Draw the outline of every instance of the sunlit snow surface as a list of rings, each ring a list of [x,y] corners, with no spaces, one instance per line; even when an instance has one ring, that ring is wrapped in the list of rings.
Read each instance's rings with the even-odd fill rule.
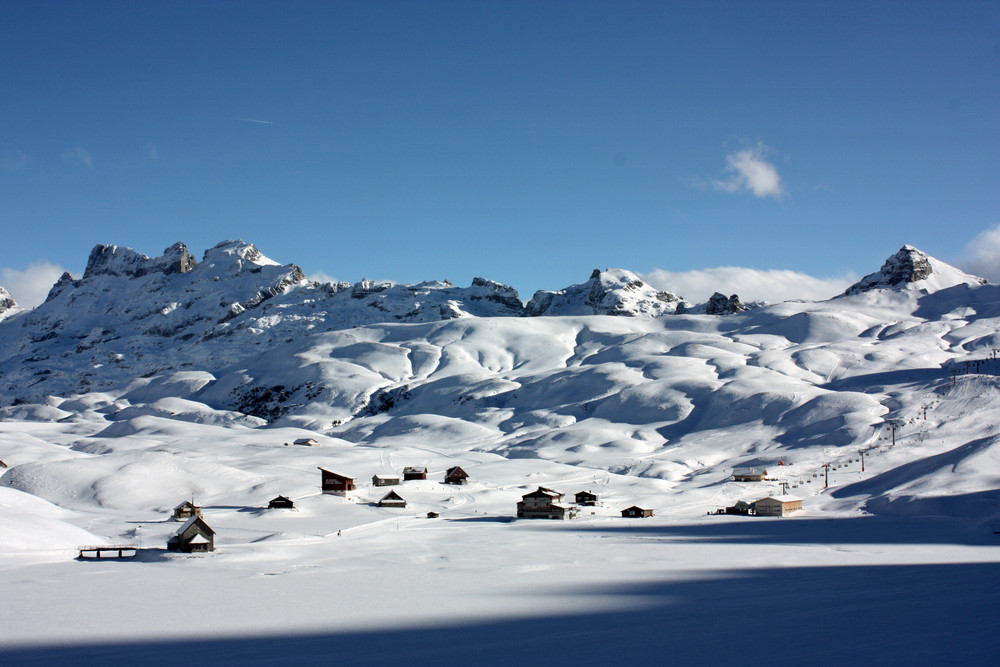
[[[876,291],[819,303],[786,303],[733,316],[479,318],[363,327],[296,337],[227,369],[189,369],[149,375],[124,388],[2,408],[0,457],[8,466],[0,480],[0,664],[109,664],[126,659],[145,664],[295,664],[323,657],[358,664],[564,664],[594,662],[665,664],[993,664],[998,653],[1000,548],[999,362],[989,359],[1000,346],[1000,287],[960,285],[929,293],[913,290]],[[804,502],[804,511],[783,519],[707,515],[720,507],[783,493],[779,482],[735,483],[729,477],[737,465],[763,466]],[[538,487],[597,493],[602,503],[568,522],[513,520],[515,502]],[[181,524],[168,519],[172,507],[193,498],[217,534],[214,554],[168,554],[165,543]],[[233,410],[240,391],[281,386],[294,406],[270,424]],[[370,486],[373,474],[400,474],[404,466],[427,466],[430,478],[393,487],[409,504],[404,510],[373,505],[389,490]],[[76,561],[78,545],[142,543],[133,560]],[[319,493],[319,466],[357,478],[354,501]],[[442,485],[444,470],[458,464],[472,476],[465,486]],[[654,509],[653,519],[623,520],[619,512],[632,504]],[[277,494],[294,499],[294,510],[263,510]],[[304,436],[320,441],[317,447],[284,445]]]

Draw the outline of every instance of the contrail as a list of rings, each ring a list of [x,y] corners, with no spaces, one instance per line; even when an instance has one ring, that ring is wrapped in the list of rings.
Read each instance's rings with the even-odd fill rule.
[[[273,121],[255,119],[245,118],[235,118],[235,120],[254,123],[265,124],[273,124]]]

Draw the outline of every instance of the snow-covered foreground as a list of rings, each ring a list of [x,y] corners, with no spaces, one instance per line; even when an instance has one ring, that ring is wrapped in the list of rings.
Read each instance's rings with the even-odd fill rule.
[[[52,462],[11,469],[35,494],[0,486],[3,525],[0,559],[3,632],[2,664],[107,664],[121,659],[167,665],[186,655],[204,664],[296,664],[314,658],[335,658],[359,664],[427,664],[466,659],[478,664],[568,664],[585,661],[770,664],[951,663],[988,664],[1000,648],[994,592],[1000,582],[1000,540],[985,517],[873,515],[858,511],[855,486],[883,483],[906,468],[897,464],[939,444],[884,444],[867,455],[865,474],[857,461],[831,471],[831,488],[803,472],[806,510],[785,519],[706,515],[730,501],[781,492],[775,482],[684,484],[541,460],[472,452],[457,455],[415,435],[411,446],[377,447],[324,439],[318,447],[284,446],[297,431],[190,423],[142,416],[144,431],[125,437],[98,436],[104,423],[94,416],[61,422],[6,422],[0,431],[6,452]],[[568,493],[589,489],[603,500],[574,521],[515,520],[514,502],[539,485]],[[217,536],[215,553],[190,555],[166,552],[165,540],[181,525],[169,519],[169,510],[193,490]],[[372,505],[389,489],[370,486],[364,476],[397,470],[410,463],[428,466],[431,478],[391,486],[410,502],[406,509],[384,509]],[[357,473],[359,485],[354,502],[318,492],[319,465]],[[76,560],[76,546],[88,543],[142,543],[135,559]],[[451,487],[438,481],[447,465],[463,465],[473,477],[468,485]],[[632,504],[656,508],[653,519],[621,519],[620,510]],[[296,509],[263,510],[279,492],[294,498]],[[977,498],[956,488],[955,508],[976,509]]]

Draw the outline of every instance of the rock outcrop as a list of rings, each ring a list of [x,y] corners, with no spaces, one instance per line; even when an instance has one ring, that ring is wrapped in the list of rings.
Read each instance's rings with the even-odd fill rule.
[[[965,273],[958,269],[932,257],[910,245],[904,245],[897,253],[887,259],[879,271],[867,275],[845,291],[845,295],[854,295],[873,290],[884,289],[901,289],[913,287],[933,291],[961,284],[980,285],[988,283],[985,279]]]

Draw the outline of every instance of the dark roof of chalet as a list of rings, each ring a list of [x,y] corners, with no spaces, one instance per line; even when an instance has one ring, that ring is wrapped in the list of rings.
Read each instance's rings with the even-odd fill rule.
[[[185,501],[174,507],[174,511],[186,507],[196,508],[200,507],[196,505],[191,501]]]
[[[575,494],[577,496],[584,496],[597,497],[597,495],[589,491],[580,491]]]
[[[291,498],[281,495],[278,496],[271,500],[271,502],[280,501],[286,501],[291,502]]]
[[[621,511],[630,511],[634,510],[642,512],[653,511],[650,509],[642,508],[634,505],[629,507]]]
[[[207,523],[202,516],[194,516],[186,522],[176,531],[175,536],[182,536],[191,526],[197,523],[201,525],[201,527],[204,531],[214,535],[215,532]]]
[[[318,467],[321,471],[331,476],[343,480],[348,481],[352,481],[355,478],[342,475],[328,470],[321,467]]]
[[[525,494],[522,496],[523,498],[532,497],[542,497],[555,498],[562,497],[564,494],[548,489],[544,487],[539,487],[536,491]]]
[[[449,477],[453,476],[462,475],[468,476],[468,473],[458,466],[448,468],[445,475]]]
[[[393,490],[388,493],[382,497],[381,501],[390,500],[398,500],[403,501],[404,499],[397,493]]]

